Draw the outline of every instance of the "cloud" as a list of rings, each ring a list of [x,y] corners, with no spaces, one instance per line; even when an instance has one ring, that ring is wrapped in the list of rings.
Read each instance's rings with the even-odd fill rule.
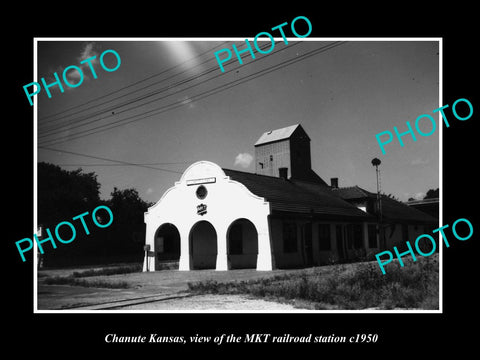
[[[422,199],[427,195],[423,192],[419,192],[415,194],[414,197],[415,199],[420,200]]]
[[[79,62],[85,59],[95,56],[97,56],[98,57],[92,61],[94,61],[98,62],[98,58],[99,52],[95,49],[97,46],[95,42],[88,42],[87,44],[86,42],[82,50],[81,54],[78,58]]]
[[[82,78],[80,73],[77,69],[73,68],[74,69],[69,69],[67,73],[66,74],[66,78],[69,84],[74,85],[78,84],[81,80]],[[85,81],[86,75],[84,71],[80,65],[74,65],[81,68],[83,75],[83,81]],[[70,89],[70,87],[68,86],[64,86],[65,89]],[[62,73],[62,75],[64,70],[63,68]]]
[[[89,63],[87,62],[80,64],[81,61],[88,59],[95,56],[95,58],[89,61],[94,69],[98,77],[98,68],[100,52],[98,50],[98,45],[94,42],[88,42],[84,44],[79,56],[77,58],[77,64],[71,64],[80,68],[83,74],[83,79],[84,81],[90,78],[93,78]],[[77,84],[81,79],[79,71],[74,69],[70,69],[66,75],[68,81],[73,84]],[[61,72],[63,73],[64,68]]]
[[[420,200],[422,199],[427,195],[423,192],[418,192],[414,194],[413,195],[412,197],[416,200]]]
[[[426,195],[426,193],[422,192],[412,193],[406,192],[403,194],[406,200],[407,199],[413,198],[415,200],[422,200]]]
[[[66,73],[66,81],[70,84],[75,86],[72,87],[68,86],[63,79],[63,72],[70,66],[74,66],[79,67],[83,75],[83,82],[79,86],[93,77],[92,72],[88,63],[80,64],[81,61],[96,56],[96,58],[89,61],[98,77],[98,73],[101,68],[99,64],[99,58],[100,54],[99,47],[95,42],[86,42],[80,50],[80,55],[76,57],[75,61],[71,64],[63,64],[55,68],[51,67],[50,74],[44,77],[47,84],[52,84],[57,81],[53,73],[56,73],[62,85],[63,91],[69,91],[77,87],[75,85],[79,84],[81,77],[80,72],[74,68],[70,68]],[[60,92],[60,87],[56,85],[49,88],[50,93]]]
[[[240,153],[236,156],[234,165],[238,165],[244,168],[248,168],[252,162],[253,161],[253,157],[251,154],[247,153]]]

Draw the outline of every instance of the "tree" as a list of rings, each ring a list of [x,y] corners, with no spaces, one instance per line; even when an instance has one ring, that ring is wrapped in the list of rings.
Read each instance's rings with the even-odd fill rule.
[[[63,170],[58,166],[40,161],[37,167],[37,203],[38,207],[37,214],[38,224],[43,227],[44,236],[47,237],[46,229],[50,229],[56,248],[48,243],[43,244],[44,252],[43,258],[45,266],[55,266],[76,265],[81,258],[85,259],[89,251],[93,248],[92,243],[100,243],[101,234],[93,233],[86,236],[81,225],[77,228],[74,240],[70,243],[64,244],[57,240],[55,229],[60,222],[67,221],[73,224],[72,218],[86,212],[90,212],[102,203],[99,197],[100,186],[95,173],[83,173],[81,169],[70,171]],[[68,239],[72,236],[72,232],[67,226],[60,228],[59,236],[63,239]]]
[[[108,231],[110,239],[110,248],[112,253],[124,256],[133,260],[139,257],[143,256],[143,248],[145,232],[144,213],[152,204],[148,203],[141,199],[136,189],[132,188],[120,190],[115,187],[111,194],[111,199],[107,201],[107,205],[112,211],[115,217],[114,223]]]
[[[387,195],[386,193],[382,193],[382,195],[386,197],[394,200],[399,201],[399,199],[395,196],[392,194],[391,193]]]
[[[439,188],[435,189],[430,189],[428,190],[424,199],[430,199],[439,198]]]
[[[123,261],[141,261],[145,234],[144,213],[152,204],[147,203],[140,198],[137,190],[131,189],[119,190],[115,187],[109,200],[102,200],[99,196],[100,185],[94,172],[84,173],[81,169],[66,171],[55,165],[42,162],[38,164],[38,223],[49,229],[58,248],[54,249],[47,242],[44,248],[44,266],[66,266]],[[90,215],[98,205],[107,205],[113,214],[113,222],[108,228],[99,228],[94,225]],[[66,220],[73,224],[76,230],[76,238],[70,243],[66,244],[56,241],[55,228],[57,224]],[[84,217],[89,225],[90,234],[86,234],[80,221],[71,219],[86,212],[90,214]],[[68,239],[73,235],[69,227],[63,226],[67,234],[63,238],[61,229],[60,234],[63,239]],[[105,212],[98,212],[98,216],[102,217]],[[101,223],[101,219],[96,219]]]
[[[38,221],[39,224],[54,226],[60,222],[96,207],[100,202],[99,193],[100,185],[97,180],[97,175],[94,173],[82,173],[81,169],[70,171],[63,170],[58,166],[43,162],[39,162],[37,167],[38,171],[37,181]]]

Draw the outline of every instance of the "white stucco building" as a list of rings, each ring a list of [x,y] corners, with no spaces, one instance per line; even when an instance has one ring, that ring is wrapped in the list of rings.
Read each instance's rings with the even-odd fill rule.
[[[218,270],[226,270],[233,265],[255,267],[259,270],[272,270],[271,250],[268,223],[269,205],[264,199],[251,193],[244,185],[229,178],[218,165],[207,161],[201,161],[191,165],[184,173],[179,182],[165,193],[158,203],[151,207],[145,215],[145,221],[147,225],[146,236],[146,244],[156,251],[165,254],[176,249],[174,243],[180,240],[179,253],[179,270],[187,270],[201,268],[214,268]],[[230,258],[227,257],[227,237],[231,240],[230,246],[235,247],[235,241],[241,244],[241,249],[230,249]],[[149,257],[149,269],[155,269],[156,263],[154,257]],[[165,227],[176,227],[173,233],[166,231]]]
[[[164,261],[178,261],[178,270],[208,269],[227,270],[238,268],[254,268],[258,270],[319,265],[333,261],[341,261],[372,256],[383,248],[399,244],[407,237],[423,234],[426,228],[435,224],[435,219],[395,200],[382,198],[384,224],[382,233],[378,229],[374,194],[359,188],[338,188],[338,179],[334,179],[329,186],[311,169],[310,139],[300,124],[264,133],[255,144],[256,174],[222,168],[210,161],[199,161],[188,167],[173,187],[166,191],[159,201],[145,212],[147,250],[144,263],[144,271],[156,271]],[[379,243],[379,233],[383,234],[383,241]]]

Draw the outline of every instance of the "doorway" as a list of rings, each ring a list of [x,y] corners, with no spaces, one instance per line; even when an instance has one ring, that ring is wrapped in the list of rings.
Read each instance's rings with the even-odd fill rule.
[[[227,232],[227,251],[230,269],[253,268],[256,268],[257,264],[258,248],[258,235],[254,224],[250,221],[246,219],[236,219],[230,226]]]
[[[191,263],[191,269],[216,269],[217,247],[217,235],[214,227],[210,222],[203,220],[195,224],[190,231],[189,239]]]
[[[156,257],[155,260],[157,265],[156,268],[159,268],[159,265],[163,263],[177,262],[180,257],[180,235],[178,230],[176,226],[170,223],[163,223],[157,230],[155,234],[154,245],[154,249]]]

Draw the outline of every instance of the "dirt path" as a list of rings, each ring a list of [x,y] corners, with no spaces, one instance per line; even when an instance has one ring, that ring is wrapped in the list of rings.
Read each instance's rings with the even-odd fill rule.
[[[154,310],[177,311],[236,311],[240,310],[245,311],[280,311],[285,310],[289,311],[298,309],[291,305],[257,299],[249,298],[245,296],[237,295],[198,295],[175,299],[167,300],[144,304],[122,307],[121,310]]]
[[[88,310],[100,310],[104,308],[112,308],[116,304],[130,306],[119,309],[132,309],[147,310],[151,309],[180,310],[272,310],[293,309],[293,306],[241,296],[206,295],[182,298],[188,294],[188,282],[193,282],[206,280],[225,281],[240,281],[273,276],[283,273],[284,271],[261,272],[250,270],[218,271],[208,270],[184,272],[173,270],[167,270],[159,272],[120,274],[122,275],[98,276],[87,277],[88,281],[101,280],[107,282],[128,282],[130,287],[126,289],[112,289],[64,285],[46,285],[43,280],[48,276],[67,276],[71,274],[71,270],[66,272],[56,271],[44,271],[38,282],[37,300],[38,310],[71,310],[75,309]],[[170,300],[171,296],[176,298]]]

